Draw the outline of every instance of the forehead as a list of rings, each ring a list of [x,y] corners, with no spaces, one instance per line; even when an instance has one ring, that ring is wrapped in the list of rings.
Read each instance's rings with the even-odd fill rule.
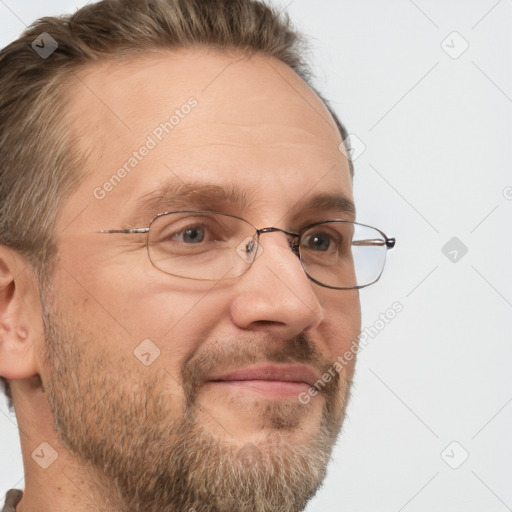
[[[143,197],[173,182],[181,185],[191,183],[234,188],[261,206],[288,208],[297,197],[309,194],[341,193],[351,198],[351,182],[347,159],[340,149],[341,137],[327,109],[309,87],[287,65],[266,56],[222,53],[203,48],[141,56],[120,61],[96,64],[82,70],[72,84],[70,107],[79,152],[88,156],[84,167],[85,178],[76,192],[66,202],[61,213],[61,221],[67,222],[82,212],[77,222],[97,223],[102,228],[108,223],[120,224]]]

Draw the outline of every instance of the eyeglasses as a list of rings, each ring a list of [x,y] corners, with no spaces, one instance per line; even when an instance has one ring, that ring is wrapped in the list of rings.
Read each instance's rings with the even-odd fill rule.
[[[178,211],[160,213],[144,228],[99,231],[103,233],[133,234],[147,233],[146,244],[150,261],[157,269],[174,276],[198,280],[217,280],[237,277],[245,273],[263,250],[259,242],[261,234],[279,232],[286,234],[292,252],[298,257],[308,278],[320,286],[339,290],[362,288],[374,283],[380,278],[385,264],[387,250],[394,247],[396,239],[387,237],[382,231],[370,226],[346,220],[327,220],[308,225],[296,233],[273,227],[259,229],[240,217],[209,211]]]

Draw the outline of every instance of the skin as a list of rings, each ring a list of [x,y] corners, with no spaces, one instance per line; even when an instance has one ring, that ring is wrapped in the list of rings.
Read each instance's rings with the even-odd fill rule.
[[[322,102],[293,71],[281,62],[259,55],[247,57],[196,49],[90,65],[72,83],[68,114],[73,118],[80,151],[88,156],[83,179],[75,193],[62,204],[56,229],[59,255],[42,305],[36,276],[20,255],[0,247],[1,313],[0,375],[10,379],[19,427],[27,483],[18,511],[90,510],[91,500],[102,510],[123,510],[114,503],[101,507],[105,496],[116,492],[111,479],[102,477],[95,466],[83,460],[58,423],[58,400],[77,396],[58,388],[57,371],[46,348],[43,312],[60,325],[59,334],[80,348],[77,373],[83,380],[82,399],[72,401],[78,411],[101,402],[115,424],[122,406],[129,411],[146,382],[153,382],[153,405],[161,400],[164,414],[150,408],[147,416],[170,422],[182,418],[186,400],[181,379],[188,362],[201,355],[215,364],[198,367],[217,373],[247,365],[251,357],[262,363],[280,353],[296,360],[297,340],[306,336],[317,357],[312,362],[318,370],[330,366],[358,336],[361,321],[358,290],[338,291],[320,287],[308,279],[282,232],[262,234],[262,253],[243,276],[219,282],[188,280],[162,273],[150,263],[142,235],[98,234],[100,230],[145,227],[159,211],[147,211],[134,219],[136,201],[168,182],[233,187],[244,193],[246,204],[190,205],[239,215],[259,228],[273,226],[294,231],[309,223],[330,218],[348,218],[352,215],[332,209],[297,210],[298,202],[311,195],[336,193],[352,199],[352,184],[346,155],[339,148],[341,137]],[[305,406],[299,406],[297,398],[211,384],[197,386],[197,424],[224,445],[237,450],[273,450],[312,445],[326,409],[326,395],[318,394]],[[145,141],[147,136],[193,95],[199,104],[101,201],[92,195]],[[336,381],[331,412],[340,428],[355,362],[355,358]],[[33,460],[31,452],[44,440],[56,450],[59,458],[46,470]],[[132,353],[145,338],[160,348],[160,356],[149,366],[144,366]],[[109,423],[100,417],[88,423],[86,434],[92,440],[101,437]],[[289,420],[288,428],[277,428],[277,422]],[[293,404],[286,417],[283,403]]]

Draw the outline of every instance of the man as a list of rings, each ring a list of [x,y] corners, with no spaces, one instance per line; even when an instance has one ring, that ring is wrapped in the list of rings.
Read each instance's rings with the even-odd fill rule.
[[[253,0],[106,0],[83,8],[70,17],[41,19],[0,54],[1,245],[0,250],[0,373],[18,419],[25,472],[25,491],[10,490],[3,511],[216,512],[300,512],[322,483],[332,447],[340,430],[348,400],[360,324],[359,288],[375,282],[382,272],[386,251],[395,242],[373,227],[355,224],[351,164],[345,144],[346,130],[307,81],[308,71],[301,57],[301,39],[278,13]]]

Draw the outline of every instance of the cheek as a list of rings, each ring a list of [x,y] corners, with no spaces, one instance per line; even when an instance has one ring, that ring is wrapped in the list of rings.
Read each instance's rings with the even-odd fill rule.
[[[177,348],[185,344],[189,351],[195,350],[208,336],[222,320],[229,310],[227,303],[215,289],[214,283],[203,284],[197,287],[197,282],[176,278],[162,274],[158,279],[146,280],[138,285],[133,283],[123,289],[119,288],[118,293],[127,298],[120,301],[116,311],[132,334],[138,338],[153,337],[162,343]],[[116,300],[117,293],[108,300]]]
[[[128,360],[137,365],[148,363],[152,366],[165,368],[178,376],[185,361],[208,339],[229,313],[227,287],[211,282],[200,282],[176,278],[160,272],[149,264],[149,269],[142,265],[138,267],[130,265],[103,267],[101,274],[77,267],[72,271],[59,272],[54,281],[54,288],[57,292],[58,307],[79,326],[82,339],[89,338],[91,343],[108,350],[111,359]]]
[[[330,301],[323,300],[324,308],[325,320],[321,328],[329,346],[330,356],[334,359],[344,355],[347,350],[356,351],[353,347],[357,347],[358,338],[361,330],[361,310],[358,290],[345,290],[341,291],[332,291],[338,295],[332,298],[331,292],[328,292]]]

